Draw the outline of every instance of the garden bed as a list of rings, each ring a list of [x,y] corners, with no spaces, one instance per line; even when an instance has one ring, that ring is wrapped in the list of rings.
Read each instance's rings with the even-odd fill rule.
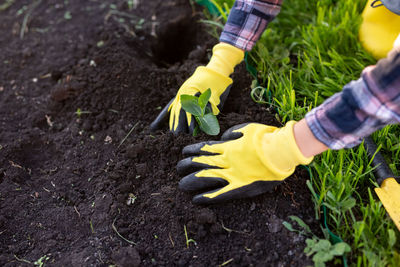
[[[200,64],[206,64],[212,47],[217,41],[208,35],[199,20],[201,12],[184,0],[158,1],[126,1],[35,1],[36,6],[29,1],[18,1],[0,13],[0,192],[0,266],[20,266],[40,260],[47,265],[60,266],[107,266],[111,264],[122,266],[172,266],[243,265],[303,266],[311,262],[303,253],[304,237],[288,231],[281,223],[293,214],[305,220],[314,230],[319,228],[314,219],[314,207],[305,183],[308,178],[307,172],[300,169],[272,192],[255,198],[208,206],[196,206],[191,203],[192,195],[177,190],[179,179],[175,169],[176,163],[182,158],[181,151],[186,144],[212,139],[207,136],[173,135],[166,130],[150,133],[147,128],[160,110],[175,94],[179,87]],[[245,122],[258,122],[279,126],[272,111],[253,102],[250,97],[251,78],[242,63],[236,70],[232,89],[220,116],[221,132],[234,125]],[[28,23],[24,26],[24,17]]]

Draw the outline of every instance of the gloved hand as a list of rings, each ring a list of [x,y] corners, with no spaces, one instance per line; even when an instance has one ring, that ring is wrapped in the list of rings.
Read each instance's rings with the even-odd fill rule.
[[[193,191],[215,189],[210,191],[196,195],[193,199],[194,204],[209,204],[228,200],[255,196],[271,190],[294,172],[296,166],[300,164],[309,164],[314,157],[307,158],[303,156],[296,143],[293,132],[294,121],[290,121],[282,129],[266,125],[254,123],[237,125],[226,131],[221,137],[222,141],[209,141],[186,146],[183,150],[184,156],[191,156],[180,161],[177,166],[178,174],[186,176],[179,182],[179,188],[185,191]]]
[[[201,66],[196,69],[194,73],[179,89],[175,98],[171,100],[149,127],[153,131],[159,129],[164,120],[170,112],[169,121],[169,129],[175,133],[184,132],[193,132],[196,123],[191,114],[185,112],[181,107],[180,96],[184,94],[191,95],[195,95],[200,94],[210,88],[211,90],[211,97],[209,101],[214,115],[219,114],[221,106],[222,106],[228,94],[232,80],[229,76],[233,71],[235,66],[243,60],[245,52],[231,45],[224,43],[219,43],[213,47],[213,54],[207,66]]]
[[[359,34],[360,40],[364,48],[369,52],[377,59],[386,57],[389,51],[393,48],[395,40],[400,33],[400,5],[398,0],[385,0],[380,3],[380,1],[369,0],[362,14],[363,21],[360,27]],[[375,7],[370,6],[374,3]]]

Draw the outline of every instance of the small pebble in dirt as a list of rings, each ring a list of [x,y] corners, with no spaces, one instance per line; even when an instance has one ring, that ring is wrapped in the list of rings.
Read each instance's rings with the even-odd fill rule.
[[[282,227],[282,222],[284,221],[280,219],[274,215],[273,215],[269,218],[268,227],[269,231],[272,233],[276,233],[280,231],[281,231]]]
[[[123,267],[133,267],[140,266],[141,260],[140,256],[137,250],[133,247],[122,247],[112,252],[112,258],[117,265]]]
[[[112,138],[111,137],[107,135],[104,140],[105,143],[107,144],[111,144],[112,142]]]

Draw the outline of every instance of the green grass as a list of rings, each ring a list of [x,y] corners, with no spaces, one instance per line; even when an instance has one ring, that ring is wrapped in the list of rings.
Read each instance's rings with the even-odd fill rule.
[[[362,20],[360,15],[365,5],[365,0],[343,1],[325,0],[317,1],[295,0],[285,0],[281,13],[269,26],[250,54],[250,59],[258,71],[259,81],[274,96],[271,105],[276,107],[282,123],[292,119],[299,120],[312,108],[323,102],[328,97],[341,90],[346,83],[359,78],[362,70],[367,66],[376,62],[362,47],[358,40],[358,30]],[[369,159],[363,146],[354,148],[338,151],[328,151],[317,157],[311,165],[312,179],[310,185],[315,206],[315,213],[317,220],[321,215],[322,204],[328,208],[328,227],[352,247],[352,251],[347,256],[349,266],[400,266],[400,256],[400,236],[394,224],[387,215],[384,208],[373,190],[376,185]],[[400,131],[398,126],[389,126],[372,135],[376,142],[381,145],[390,166],[395,174],[399,175]],[[220,6],[225,6],[221,3],[231,1],[216,0]]]

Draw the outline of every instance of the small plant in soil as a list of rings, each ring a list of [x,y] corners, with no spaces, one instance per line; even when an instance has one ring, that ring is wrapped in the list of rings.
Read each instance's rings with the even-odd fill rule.
[[[185,95],[181,95],[181,104],[183,109],[188,113],[192,114],[198,124],[195,129],[193,133],[194,137],[198,132],[198,127],[204,132],[209,135],[218,135],[220,131],[220,127],[218,121],[216,117],[213,113],[208,103],[211,96],[211,91],[212,90],[208,89],[199,96]]]
[[[197,245],[196,241],[193,239],[189,239],[186,227],[186,225],[184,225],[184,231],[185,235],[186,243],[187,248],[189,248],[190,243],[194,243],[194,245]]]
[[[79,119],[83,114],[89,114],[93,113],[89,111],[84,111],[79,108],[77,108],[77,111],[75,113]]]
[[[323,229],[324,238],[320,238],[315,235],[307,224],[297,216],[289,216],[290,219],[295,222],[300,226],[300,230],[294,228],[292,224],[286,221],[283,222],[283,224],[289,231],[296,232],[301,235],[308,237],[310,237],[305,240],[307,245],[303,252],[309,257],[313,255],[312,259],[316,267],[325,267],[327,262],[332,261],[336,257],[341,257],[347,253],[351,252],[351,248],[348,244],[344,242],[339,242],[333,245],[329,240],[329,234],[326,229]]]

